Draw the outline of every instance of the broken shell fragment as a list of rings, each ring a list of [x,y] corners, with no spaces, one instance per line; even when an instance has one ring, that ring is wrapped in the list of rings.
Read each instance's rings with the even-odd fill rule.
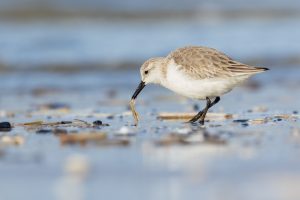
[[[133,99],[131,99],[130,104],[130,108],[132,112],[132,114],[134,118],[135,124],[133,125],[137,126],[138,125],[139,117],[139,116],[135,109],[135,100]]]
[[[1,143],[8,145],[18,145],[16,146],[24,144],[25,140],[22,136],[5,136],[1,137]]]
[[[78,143],[83,145],[87,143],[87,142],[94,141],[98,141],[106,139],[107,135],[104,133],[83,133],[79,134],[67,134],[59,135],[60,141],[62,145],[67,144],[76,144]]]

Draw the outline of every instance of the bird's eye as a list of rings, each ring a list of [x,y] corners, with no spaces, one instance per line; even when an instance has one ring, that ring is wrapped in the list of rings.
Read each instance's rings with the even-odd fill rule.
[[[149,71],[147,70],[143,73],[148,74]]]

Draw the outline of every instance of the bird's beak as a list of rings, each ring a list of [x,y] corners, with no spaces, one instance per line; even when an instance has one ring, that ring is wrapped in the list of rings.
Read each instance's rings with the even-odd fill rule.
[[[145,82],[141,81],[134,93],[132,97],[133,100],[137,99],[136,98],[143,89],[145,86]]]

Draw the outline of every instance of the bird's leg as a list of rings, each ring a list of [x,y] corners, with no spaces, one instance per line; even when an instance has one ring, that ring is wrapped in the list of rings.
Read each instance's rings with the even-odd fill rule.
[[[199,123],[202,125],[204,125],[204,120],[207,112],[210,107],[211,103],[212,104],[210,99],[207,97],[206,98],[207,102],[206,106],[203,110],[203,112],[201,116],[200,117]]]
[[[209,108],[210,108],[216,104],[220,101],[220,97],[218,95],[218,98],[217,96],[211,104]]]
[[[188,122],[192,123],[197,121],[203,114],[206,108],[205,108],[202,110],[193,117],[193,118],[188,121]],[[209,108],[207,110],[211,107],[218,103],[220,101],[220,97],[216,97],[214,101],[213,102],[209,104]],[[207,100],[208,98],[210,102],[210,100],[208,97]]]
[[[216,97],[212,103],[211,100],[207,97],[206,96],[207,103],[206,107],[205,107],[201,116],[200,117],[199,123],[202,125],[204,125],[204,121],[208,110],[210,108],[216,104],[220,101],[220,97]]]
[[[203,110],[199,112],[193,117],[193,118],[188,121],[188,122],[193,123],[197,121],[202,115],[204,110]]]

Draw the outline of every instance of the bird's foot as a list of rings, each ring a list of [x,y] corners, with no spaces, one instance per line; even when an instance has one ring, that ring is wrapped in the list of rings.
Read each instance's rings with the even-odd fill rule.
[[[199,123],[200,125],[204,125],[206,123],[204,122],[209,122],[209,120],[205,120],[205,118],[200,118]]]
[[[205,123],[204,119],[200,119],[199,121],[200,125],[204,125],[204,121]]]
[[[191,120],[184,122],[187,123],[192,123],[190,124],[196,123],[198,119],[191,119]]]
[[[185,123],[193,123],[197,122],[202,115],[203,115],[203,111],[201,111],[191,119]]]

